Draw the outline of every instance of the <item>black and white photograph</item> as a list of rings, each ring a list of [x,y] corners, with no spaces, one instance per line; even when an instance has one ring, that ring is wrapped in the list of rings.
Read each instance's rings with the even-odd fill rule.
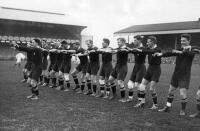
[[[200,0],[0,0],[0,131],[200,131]]]

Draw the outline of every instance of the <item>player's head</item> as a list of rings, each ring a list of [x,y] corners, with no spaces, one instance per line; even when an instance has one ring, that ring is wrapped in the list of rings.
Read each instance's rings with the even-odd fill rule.
[[[191,35],[189,34],[182,34],[181,37],[181,45],[182,47],[189,46],[191,41]]]
[[[54,46],[56,49],[61,47],[61,43],[59,41],[55,41],[57,42],[54,42]]]
[[[106,38],[104,38],[102,44],[103,48],[105,48],[109,46],[110,42],[110,40]]]
[[[80,42],[78,41],[76,41],[73,45],[74,48],[77,49],[80,47]]]
[[[37,46],[41,47],[42,45],[40,39],[35,38],[35,39],[32,40],[31,45],[31,46],[35,47],[39,47]]]
[[[153,48],[157,43],[157,38],[154,36],[149,36],[147,39],[147,45],[149,48]]]
[[[134,37],[134,46],[136,47],[140,46],[141,42],[142,44],[143,38],[144,37],[137,35],[135,36]]]
[[[93,44],[93,41],[91,40],[86,40],[86,45],[87,43],[88,48],[92,48]]]
[[[126,42],[125,38],[118,38],[117,41],[119,47],[120,47],[124,46]]]

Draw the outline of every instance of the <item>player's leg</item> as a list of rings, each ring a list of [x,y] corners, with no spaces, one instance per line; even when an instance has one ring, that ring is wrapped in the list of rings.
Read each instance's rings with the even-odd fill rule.
[[[105,93],[105,80],[104,76],[100,75],[102,76],[99,76],[99,80],[100,88],[100,92],[98,96],[96,97],[104,97]]]
[[[141,83],[138,88],[138,103],[133,107],[143,107],[145,103],[146,90],[146,86],[147,86],[149,82],[149,78],[148,80],[146,76],[145,79],[144,77]]]
[[[61,68],[58,73],[58,86],[55,88],[58,90],[64,90],[64,74]]]
[[[153,105],[150,109],[154,110],[158,109],[157,102],[157,97],[156,86],[157,82],[155,81],[151,81],[150,84],[150,92],[152,97]]]
[[[200,86],[196,94],[196,106],[197,112],[193,114],[190,115],[190,117],[195,118],[200,118]]]
[[[177,84],[177,86],[175,85],[170,84],[170,88],[169,88],[167,100],[166,105],[164,108],[159,110],[161,112],[170,112],[170,109],[172,105],[172,103],[174,99],[174,93],[178,86]]]
[[[48,86],[51,88],[55,88],[56,86],[57,80],[56,75],[56,71],[52,70],[50,71],[50,75],[52,82],[51,81],[52,85]]]
[[[45,70],[42,70],[42,72],[39,78],[38,85],[38,86],[43,84],[43,82]]]
[[[109,98],[110,100],[115,99],[117,95],[115,81],[117,77],[118,73],[117,74],[118,70],[117,71],[118,67],[117,64],[114,69],[112,71],[110,75],[106,84],[106,95],[102,98]],[[110,92],[111,91],[112,88],[112,96]]]
[[[90,73],[87,72],[86,75],[86,79],[87,91],[83,94],[87,95],[91,95],[92,94],[92,90],[91,77]]]
[[[69,73],[64,73],[64,77],[63,75],[66,86],[67,87],[63,90],[66,92],[69,91],[70,85],[70,84],[69,80],[70,82]]]
[[[39,76],[40,76],[42,72],[42,68],[38,67],[36,67],[33,72],[32,77],[31,84],[31,88],[32,96],[28,96],[27,98],[31,98],[33,100],[37,100],[39,95],[39,89],[37,85],[38,85]]]
[[[115,99],[117,94],[116,93],[116,87],[115,83],[116,77],[115,72],[112,72],[112,73],[108,79],[108,80],[105,86],[106,90],[106,93],[104,97],[103,98],[111,100]],[[112,96],[111,93],[111,88],[112,90]]]
[[[92,92],[91,96],[96,96],[97,94],[97,76],[95,75],[91,75],[92,87]]]
[[[135,84],[132,80],[129,80],[127,84],[128,88],[128,99],[125,101],[129,102],[133,101],[133,96],[134,92]]]
[[[122,102],[126,102],[125,94],[127,93],[125,93],[126,91],[126,90],[125,86],[124,81],[126,77],[128,69],[127,65],[123,65],[125,66],[120,66],[118,71],[117,78],[117,83],[120,89],[121,99],[118,101]]]
[[[75,85],[75,87],[73,89],[74,91],[80,88],[78,77],[79,76],[77,76],[81,69],[82,68],[78,66],[80,66],[79,64],[76,69],[75,67],[71,74],[73,78]]]
[[[180,92],[181,102],[181,106],[180,115],[182,116],[186,115],[185,111],[187,103],[187,89],[185,88],[180,88]]]
[[[27,73],[27,69],[25,67],[23,70],[23,75],[24,79],[20,81],[23,83],[26,82],[28,78]]]
[[[85,93],[84,92],[86,80],[86,76],[85,78],[86,75],[85,72],[82,71],[80,78],[81,76],[81,80],[80,91],[76,92],[79,94]]]

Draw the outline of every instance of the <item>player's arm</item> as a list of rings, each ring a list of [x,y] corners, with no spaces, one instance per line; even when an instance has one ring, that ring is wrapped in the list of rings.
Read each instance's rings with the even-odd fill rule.
[[[154,53],[154,56],[166,57],[177,56],[181,54],[183,54],[183,52],[179,50],[175,49],[171,49],[173,50],[167,50],[160,52],[158,52]]]

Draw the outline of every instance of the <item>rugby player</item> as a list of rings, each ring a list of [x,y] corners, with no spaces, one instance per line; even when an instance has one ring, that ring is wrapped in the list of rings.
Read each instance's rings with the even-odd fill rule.
[[[147,44],[148,48],[141,50],[142,52],[147,54],[148,56],[148,63],[149,65],[146,73],[145,74],[144,78],[142,80],[141,84],[139,85],[138,100],[139,102],[133,107],[143,107],[145,103],[146,88],[149,83],[150,85],[150,90],[152,97],[153,102],[153,106],[149,109],[157,109],[157,100],[156,85],[159,81],[159,80],[161,73],[161,66],[160,68],[161,61],[161,57],[159,56],[155,56],[154,53],[159,52],[161,52],[161,50],[158,46],[157,48],[157,38],[154,36],[149,36],[147,39]]]
[[[137,51],[133,51],[135,63],[132,73],[128,82],[128,97],[127,102],[133,101],[133,96],[135,88],[137,91],[138,89],[138,88],[146,72],[145,60],[146,58],[146,53],[141,52]],[[136,48],[142,50],[144,49],[144,47],[142,43],[143,39],[143,37],[138,35],[134,37],[134,48]]]
[[[181,99],[181,107],[180,114],[181,116],[186,115],[185,111],[187,103],[187,94],[189,87],[191,72],[191,70],[192,62],[194,58],[195,52],[191,51],[191,44],[190,46],[191,40],[191,35],[189,34],[182,34],[181,37],[181,49],[177,50],[173,50],[171,53],[169,52],[157,54],[164,57],[167,56],[176,56],[176,64],[173,75],[172,76],[169,90],[168,95],[166,106],[162,109],[161,109],[158,111],[165,112],[170,112],[170,111],[174,97],[174,93],[177,88],[179,88]],[[188,50],[189,48],[189,52]]]

